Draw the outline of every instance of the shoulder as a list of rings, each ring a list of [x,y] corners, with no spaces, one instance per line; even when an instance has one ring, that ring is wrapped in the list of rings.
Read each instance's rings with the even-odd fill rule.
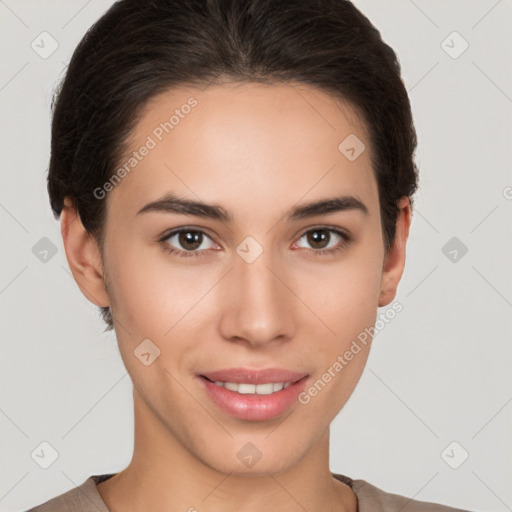
[[[471,512],[460,508],[454,508],[446,505],[435,503],[415,500],[401,495],[389,493],[375,486],[364,480],[358,479],[354,480],[344,476],[345,475],[333,475],[348,484],[352,488],[358,499],[358,512],[395,512],[399,510],[402,512]]]
[[[109,512],[96,489],[96,484],[102,476],[93,475],[88,478],[80,485],[70,490],[28,510],[27,512]]]

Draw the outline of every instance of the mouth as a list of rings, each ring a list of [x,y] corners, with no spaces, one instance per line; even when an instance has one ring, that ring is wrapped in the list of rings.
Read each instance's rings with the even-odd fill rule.
[[[269,382],[256,384],[245,382],[234,382],[218,380],[214,381],[203,375],[199,375],[204,379],[218,386],[237,393],[242,394],[271,395],[270,394],[276,393],[285,389],[307,377],[308,376],[292,381]]]
[[[206,394],[215,405],[223,412],[234,418],[253,421],[263,421],[273,419],[282,415],[298,402],[298,396],[303,390],[310,375],[306,373],[300,373],[279,369],[257,370],[235,369],[216,371],[196,375]]]

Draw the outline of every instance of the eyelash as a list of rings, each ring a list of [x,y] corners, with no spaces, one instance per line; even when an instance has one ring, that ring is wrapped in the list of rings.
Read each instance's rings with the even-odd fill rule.
[[[351,238],[345,233],[339,230],[325,226],[322,226],[306,230],[299,238],[299,240],[307,234],[316,231],[327,231],[340,236],[341,240],[335,247],[328,249],[306,249],[307,251],[311,252],[316,256],[323,257],[335,254],[346,248],[347,245],[351,242]],[[210,238],[207,233],[200,229],[192,228],[180,228],[169,233],[159,239],[163,249],[167,253],[176,255],[179,257],[195,257],[200,256],[202,251],[184,251],[171,247],[167,242],[167,240],[177,234],[190,231],[201,233],[209,238]]]

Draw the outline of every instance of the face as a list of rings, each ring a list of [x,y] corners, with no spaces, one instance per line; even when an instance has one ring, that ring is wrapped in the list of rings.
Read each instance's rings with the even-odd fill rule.
[[[131,138],[120,183],[106,187],[107,214],[103,263],[96,284],[82,277],[80,285],[89,298],[105,296],[93,302],[111,306],[121,355],[133,382],[136,414],[143,415],[200,461],[222,472],[277,472],[293,466],[315,447],[356,386],[367,359],[371,337],[355,351],[353,341],[375,323],[377,307],[391,302],[401,275],[404,249],[400,246],[388,261],[384,254],[377,184],[370,162],[370,145],[363,122],[349,106],[314,88],[306,86],[245,84],[173,89],[152,99],[145,109]],[[203,376],[232,367],[253,370],[276,368],[296,372],[291,375],[259,375],[261,382],[298,381],[270,395],[254,395],[255,388],[241,386],[237,392],[207,381]],[[366,146],[356,159],[350,159],[337,147],[352,133]],[[240,450],[263,455],[253,469],[241,463]],[[250,376],[231,375],[210,379],[251,383]],[[210,205],[216,209],[179,204],[171,198]],[[328,207],[302,207],[334,199]],[[164,125],[176,111],[171,125]],[[106,278],[106,291],[100,291]]]

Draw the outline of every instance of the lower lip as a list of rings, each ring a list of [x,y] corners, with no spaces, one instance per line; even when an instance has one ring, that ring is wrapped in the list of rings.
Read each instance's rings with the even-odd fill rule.
[[[263,421],[272,419],[282,414],[290,408],[294,403],[298,401],[298,396],[305,387],[307,376],[292,384],[287,388],[282,390],[268,395],[248,394],[241,394],[237,392],[229,390],[210,381],[204,377],[199,376],[199,379],[211,399],[225,412],[238,419],[254,421]]]

